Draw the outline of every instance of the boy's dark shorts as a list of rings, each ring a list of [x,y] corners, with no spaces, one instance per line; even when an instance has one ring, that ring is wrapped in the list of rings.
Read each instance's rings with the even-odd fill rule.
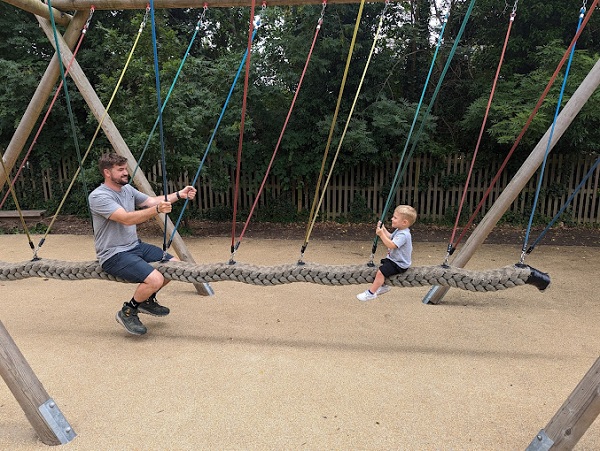
[[[387,278],[392,276],[398,274],[405,272],[409,268],[402,268],[394,262],[387,258],[381,259],[381,265],[379,269],[383,275]]]
[[[111,257],[102,265],[102,269],[106,272],[114,276],[120,277],[130,282],[137,283],[143,282],[154,269],[149,263],[163,260],[163,251],[157,246],[145,243],[140,240],[137,246],[131,250],[118,253]],[[166,260],[170,260],[174,257],[167,253]]]

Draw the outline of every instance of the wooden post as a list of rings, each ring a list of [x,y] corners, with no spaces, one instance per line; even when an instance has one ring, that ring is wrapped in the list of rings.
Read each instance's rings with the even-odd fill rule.
[[[538,433],[527,449],[528,451],[541,450],[572,450],[600,413],[600,357],[597,360],[543,430]]]
[[[43,2],[35,0],[1,0],[7,3],[26,11],[49,19],[50,16],[48,6]],[[66,13],[56,10],[53,6],[53,15],[56,23],[63,26],[68,26],[71,21],[72,16]]]
[[[88,10],[92,4],[99,10],[115,10],[138,9],[144,10],[147,4],[147,0],[52,0],[52,6],[62,11]],[[197,0],[155,0],[154,5],[156,9],[176,9],[201,8],[204,3]],[[225,7],[248,7],[252,4],[251,0],[208,0],[206,4],[208,8]],[[272,0],[267,3],[271,6],[311,5],[321,5],[323,0]],[[341,4],[360,3],[360,0],[329,0],[327,4]],[[385,0],[368,0],[371,2],[382,2]]]
[[[3,156],[4,164],[9,172],[13,168],[29,137],[45,105],[49,98],[60,75],[58,56],[55,54],[49,64],[22,118],[19,123]],[[88,16],[84,13],[76,13],[65,33],[65,40],[71,48],[75,46]],[[2,165],[0,165],[0,187],[7,180]]]
[[[51,406],[56,412],[60,413],[54,401],[50,399],[48,394],[34,373],[1,321],[0,323],[0,374],[15,397],[41,441],[47,445],[57,445],[66,443],[72,440],[76,435],[70,426],[64,421],[47,421],[45,416],[46,406]]]
[[[486,238],[540,166],[543,161],[551,130],[549,129],[535,147],[529,156],[465,243],[451,263],[452,266],[463,268]],[[598,60],[558,116],[549,150],[553,148],[584,105],[600,84],[600,60]],[[437,304],[448,291],[449,287],[434,286],[423,299],[424,303]]]
[[[97,120],[102,122],[103,131],[117,153],[124,156],[128,159],[129,169],[133,172],[136,161],[117,128],[105,109],[78,62],[74,60],[71,66],[69,74],[77,86],[80,93],[87,103]],[[176,232],[172,244],[180,259],[187,262],[196,263],[185,245],[180,235]],[[150,196],[156,196],[149,183],[142,171],[136,171],[134,181],[139,190]],[[35,16],[53,46],[56,45],[51,24],[47,19]],[[67,65],[72,58],[72,53],[62,38],[58,36],[61,56]],[[208,283],[193,284],[200,295],[210,295],[214,294]],[[174,226],[170,218],[167,222],[167,233],[170,237],[173,232]],[[164,232],[164,215],[156,215],[156,220]]]

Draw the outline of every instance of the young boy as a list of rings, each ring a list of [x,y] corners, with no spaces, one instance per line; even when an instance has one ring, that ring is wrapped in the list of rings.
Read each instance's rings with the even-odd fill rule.
[[[413,225],[417,217],[417,212],[412,206],[404,205],[398,205],[394,211],[391,221],[392,227],[395,229],[391,234],[379,220],[377,225],[376,232],[382,242],[388,249],[387,257],[381,260],[381,265],[370,288],[356,296],[361,301],[367,301],[375,299],[377,296],[388,292],[391,288],[385,284],[385,278],[397,274],[405,272],[411,266],[412,242],[411,235],[409,227]]]

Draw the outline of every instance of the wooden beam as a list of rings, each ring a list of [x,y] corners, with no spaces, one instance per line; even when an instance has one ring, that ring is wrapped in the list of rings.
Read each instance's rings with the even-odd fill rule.
[[[36,0],[1,0],[16,7],[39,16],[49,19],[50,18],[48,6],[40,1]],[[72,18],[72,16],[64,12],[58,10],[53,7],[53,15],[56,23],[63,26],[68,26]]]
[[[543,162],[551,131],[550,127],[542,138],[531,152],[529,156],[465,243],[451,263],[452,266],[463,268],[485,240],[502,216],[508,209]],[[554,147],[587,101],[600,85],[600,59],[599,59],[562,110],[558,116],[551,142],[550,150]],[[437,304],[448,291],[449,287],[434,286],[424,298],[423,303]]]
[[[74,438],[75,434],[69,426],[67,431],[63,431],[59,434],[46,421],[40,409],[51,399],[48,394],[2,323],[0,321],[0,374],[18,402],[41,441],[47,445],[60,445]]]
[[[107,138],[116,152],[127,158],[130,172],[135,169],[136,160],[121,135],[84,73],[76,59],[71,64],[69,75],[75,83],[80,93],[92,111],[98,122],[102,121],[102,128]],[[181,260],[194,263],[194,258],[185,245],[180,235],[176,233],[173,239],[172,245]],[[137,170],[134,181],[139,190],[150,196],[157,196],[142,171]],[[56,45],[52,27],[48,19],[36,16],[41,27],[53,46]],[[66,66],[71,60],[73,54],[64,40],[58,35],[60,54]],[[194,285],[201,295],[213,295],[212,289],[208,283]],[[169,218],[167,224],[167,233],[169,237],[173,234],[174,226]],[[164,232],[164,215],[160,214],[155,218]]]
[[[62,11],[85,10],[89,10],[93,4],[97,10],[106,10],[145,9],[148,3],[147,0],[54,0],[52,2],[53,7]],[[195,8],[199,9],[203,7],[205,2],[198,0],[155,0],[154,5],[156,9],[167,9],[171,8],[180,9]],[[247,7],[251,6],[251,0],[210,0],[205,3],[209,8],[232,7]],[[321,5],[323,0],[274,0],[266,2],[267,6],[275,6],[314,5]],[[339,4],[360,3],[360,0],[328,0],[327,4]],[[383,2],[386,0],[369,0],[370,3],[377,2]],[[256,4],[262,4],[258,0]]]
[[[52,93],[56,83],[60,75],[60,70],[58,56],[55,54],[49,64],[35,92],[12,137],[10,142],[3,155],[4,164],[9,172],[13,168],[29,137],[45,105]],[[88,16],[83,13],[76,13],[65,33],[64,38],[70,48],[75,46]],[[2,165],[0,165],[0,187],[5,183],[6,177]]]
[[[527,450],[535,450],[546,449],[554,451],[563,450],[572,450],[600,413],[600,357],[594,364],[546,426],[533,440]],[[547,442],[547,446],[542,445]]]

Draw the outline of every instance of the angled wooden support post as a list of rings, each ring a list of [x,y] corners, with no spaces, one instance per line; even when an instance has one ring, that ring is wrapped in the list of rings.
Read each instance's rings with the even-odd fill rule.
[[[65,444],[75,438],[76,434],[63,416],[55,402],[51,399],[27,362],[1,321],[0,323],[0,374],[15,397],[41,441],[47,445],[54,445]]]
[[[26,11],[46,18],[50,18],[49,8],[45,3],[37,0],[1,0],[6,3],[10,4]],[[72,18],[72,16],[66,13],[60,11],[52,7],[55,22],[60,25],[65,26],[69,25]]]
[[[548,130],[532,151],[521,167],[476,228],[451,263],[452,266],[463,268],[485,240],[502,216],[508,209],[541,165],[543,161],[551,130]],[[600,60],[598,60],[558,116],[551,142],[550,149],[552,149],[567,129],[586,102],[596,90],[600,84]],[[423,303],[438,304],[450,287],[434,286],[423,299]]]
[[[54,89],[56,83],[60,75],[60,68],[57,54],[55,54],[51,60],[35,92],[12,137],[10,142],[3,155],[4,164],[9,172],[12,169],[24,147],[38,119]],[[67,43],[71,48],[75,46],[88,16],[83,11],[75,14],[73,20],[69,25],[65,33],[64,38]],[[0,187],[5,183],[6,177],[2,165],[0,165]]]
[[[107,138],[116,152],[128,159],[129,168],[132,173],[136,160],[115,125],[77,61],[75,59],[71,65],[69,75],[75,83],[80,93],[87,103],[98,122],[102,122],[102,128]],[[173,247],[181,260],[188,262],[195,263],[193,257],[185,245],[180,235],[176,233],[173,239]],[[142,171],[137,171],[134,178],[135,184],[141,191],[150,196],[157,196]],[[53,46],[56,45],[51,24],[47,19],[37,16],[36,17],[41,27]],[[72,53],[63,39],[58,36],[60,50],[59,52],[66,65],[72,60]],[[208,283],[193,284],[200,295],[214,295],[213,291]],[[166,234],[172,235],[175,227],[168,217]],[[163,215],[157,215],[156,220],[163,231],[165,227]]]
[[[600,357],[597,360],[543,430],[536,434],[526,451],[541,451],[550,450],[554,451],[565,450],[572,450],[600,413]]]

